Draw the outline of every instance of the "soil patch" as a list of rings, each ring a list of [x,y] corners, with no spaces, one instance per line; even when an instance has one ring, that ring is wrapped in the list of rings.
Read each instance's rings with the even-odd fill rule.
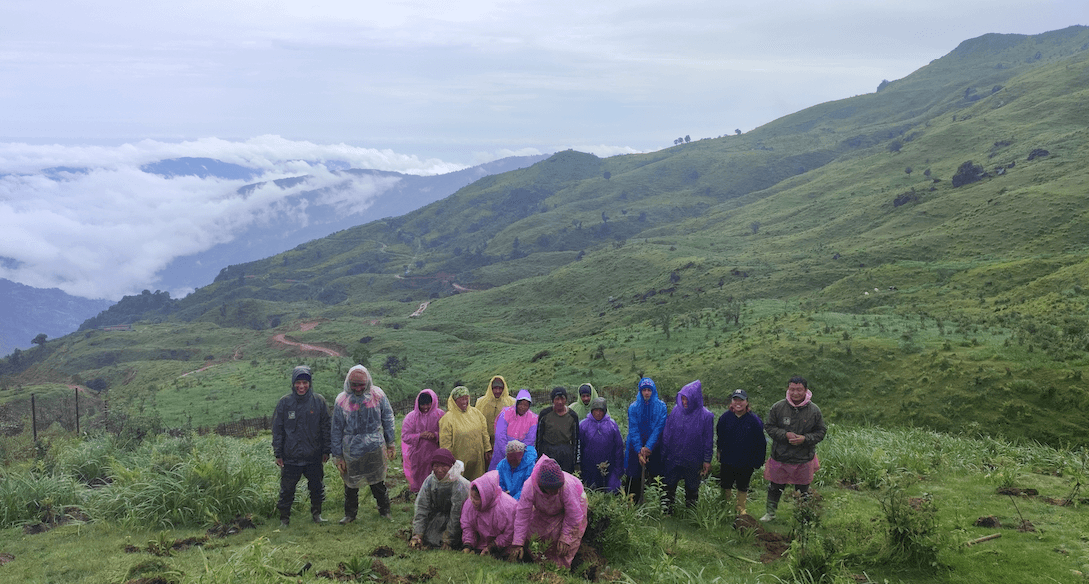
[[[998,518],[994,516],[985,516],[977,519],[974,525],[978,527],[997,528],[1001,527],[1001,524]]]
[[[1016,487],[1001,487],[996,489],[996,494],[1027,497],[1034,497],[1039,495],[1038,490],[1030,488],[1024,489]]]
[[[13,554],[7,553],[0,553],[0,566],[8,563],[14,561],[15,557]]]
[[[734,528],[740,530],[750,530],[754,533],[756,541],[764,550],[760,557],[761,562],[766,564],[779,560],[789,548],[791,540],[789,536],[767,530],[759,520],[748,514],[742,514],[734,521]]]
[[[218,522],[210,528],[206,532],[209,537],[216,537],[220,538],[236,534],[245,529],[257,529],[251,513],[243,516],[237,516],[229,522],[224,524]]]
[[[183,551],[195,546],[208,547],[209,536],[205,535],[170,540],[170,539],[149,540],[144,548],[130,544],[123,547],[125,553],[147,553],[159,557],[171,556],[176,552]]]
[[[64,507],[59,511],[50,505],[39,509],[39,523],[24,525],[23,530],[24,534],[29,535],[43,533],[53,528],[75,522],[85,523],[91,520],[79,507],[71,506]]]
[[[351,567],[344,562],[339,562],[336,570],[325,570],[317,572],[318,577],[341,582],[370,581],[391,584],[410,584],[429,581],[437,577],[439,571],[433,565],[421,573],[401,575],[396,574],[378,559],[373,559],[369,566],[361,565],[354,562]],[[376,551],[386,547],[381,545]]]

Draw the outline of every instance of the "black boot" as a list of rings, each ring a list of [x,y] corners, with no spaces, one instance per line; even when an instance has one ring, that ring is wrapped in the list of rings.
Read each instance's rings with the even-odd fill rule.
[[[380,516],[387,519],[391,518],[390,500],[389,500],[387,487],[384,482],[382,482],[371,485],[371,492],[377,503],[378,511]]]
[[[359,489],[345,486],[344,489],[344,496],[345,500],[344,509],[345,513],[344,517],[340,520],[340,524],[345,525],[352,522],[356,519],[358,508],[358,497]]]

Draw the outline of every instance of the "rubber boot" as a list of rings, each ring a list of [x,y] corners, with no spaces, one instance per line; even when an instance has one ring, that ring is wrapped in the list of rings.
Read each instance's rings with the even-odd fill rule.
[[[344,488],[344,499],[345,497],[344,510],[345,514],[339,523],[345,525],[355,521],[358,509],[358,497],[359,489],[346,486]]]
[[[769,522],[774,520],[776,516],[776,512],[779,502],[769,498],[766,504],[766,514],[760,518],[760,522]]]
[[[312,519],[314,523],[322,523],[325,521],[321,515],[322,508],[321,504],[311,505],[311,511]]]
[[[747,492],[743,491],[739,491],[737,497],[735,508],[738,516],[745,515],[746,513]]]
[[[371,492],[375,499],[377,504],[379,515],[383,518],[387,519],[391,518],[390,502],[387,488],[384,482],[382,482],[371,485]]]

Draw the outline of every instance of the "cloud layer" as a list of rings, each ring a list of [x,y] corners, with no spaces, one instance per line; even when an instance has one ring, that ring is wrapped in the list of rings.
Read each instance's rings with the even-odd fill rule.
[[[56,287],[76,296],[115,299],[155,285],[157,273],[174,258],[196,253],[231,240],[236,234],[275,215],[293,217],[300,226],[307,222],[305,202],[294,195],[331,186],[318,201],[346,214],[360,212],[398,179],[338,174],[328,166],[392,170],[407,174],[442,174],[463,167],[437,160],[335,144],[327,145],[291,141],[270,135],[242,142],[212,139],[171,144],[149,140],[115,147],[0,144],[0,219],[6,227],[0,246],[0,277],[42,288]],[[180,157],[212,158],[255,169],[259,175],[252,181],[190,176],[165,177],[141,171],[140,167],[151,162]],[[272,179],[307,175],[306,181],[283,189],[273,184]],[[244,184],[263,181],[263,185],[238,193]]]

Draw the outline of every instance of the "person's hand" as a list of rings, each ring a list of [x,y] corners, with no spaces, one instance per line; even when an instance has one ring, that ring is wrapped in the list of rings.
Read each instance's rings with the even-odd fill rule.
[[[322,458],[322,462],[323,464],[328,462],[330,455],[328,454],[324,454]]]
[[[490,546],[486,546],[481,550],[479,555],[482,556],[491,556],[491,548]]]
[[[805,437],[804,435],[796,434],[792,432],[787,432],[786,436],[790,444],[797,446],[804,443]]]
[[[395,452],[394,448],[391,444],[390,446],[387,446],[386,451],[387,457],[389,460],[393,460],[395,456]]]
[[[524,551],[522,546],[513,545],[508,548],[508,560],[512,562],[520,561],[522,559]]]
[[[443,550],[451,550],[452,548],[452,546],[448,543],[444,542],[441,547],[440,549]]]
[[[557,556],[563,557],[567,555],[570,550],[570,545],[564,542],[560,541],[561,542],[557,542],[556,546]]]
[[[467,546],[463,548],[463,554],[469,554],[473,553],[473,549],[472,548]]]
[[[284,466],[283,459],[281,458],[276,458],[275,461],[277,465],[277,466],[282,468]]]
[[[702,466],[701,472],[701,476],[706,477],[709,473],[711,468],[711,464],[709,462],[705,462]]]
[[[596,465],[602,477],[607,477],[608,475],[609,464],[606,460]]]
[[[490,461],[493,455],[493,451],[494,450],[490,449],[485,452],[485,455],[484,460],[486,461]]]
[[[335,461],[335,465],[341,474],[346,474],[347,470],[347,465],[343,458],[337,458]]]
[[[415,535],[413,535],[409,542],[409,547],[413,549],[419,549],[423,547],[422,537],[419,533]]]

